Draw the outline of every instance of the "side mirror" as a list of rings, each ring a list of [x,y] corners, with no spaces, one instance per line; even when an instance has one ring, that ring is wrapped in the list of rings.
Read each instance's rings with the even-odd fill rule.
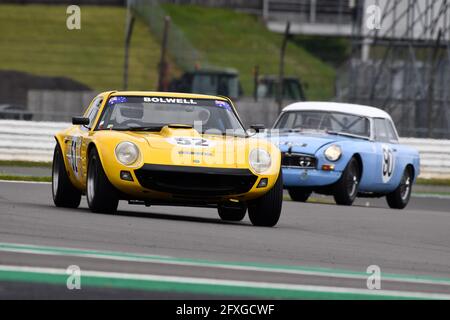
[[[72,124],[75,125],[81,125],[85,126],[89,125],[90,121],[90,119],[89,118],[81,117],[73,117],[72,120]]]
[[[266,127],[262,124],[253,124],[255,125],[251,125],[250,128],[254,130],[257,134],[258,133],[264,130],[265,128]]]

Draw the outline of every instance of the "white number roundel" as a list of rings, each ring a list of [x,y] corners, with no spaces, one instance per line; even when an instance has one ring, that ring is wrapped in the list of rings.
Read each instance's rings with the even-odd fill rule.
[[[202,148],[208,147],[212,147],[214,144],[214,142],[206,139],[201,138],[183,137],[175,137],[167,139],[169,143],[180,146],[187,147]]]
[[[382,145],[382,153],[383,151],[382,158],[382,175],[383,183],[385,183],[389,181],[392,177],[394,169],[394,161],[395,159],[393,155],[393,151],[386,145]]]

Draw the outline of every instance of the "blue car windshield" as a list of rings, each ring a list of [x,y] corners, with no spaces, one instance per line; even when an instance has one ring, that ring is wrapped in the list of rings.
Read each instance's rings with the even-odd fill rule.
[[[297,131],[301,132],[310,131],[319,131],[337,134],[351,135],[368,138],[370,137],[370,122],[368,118],[356,115],[337,112],[320,111],[312,110],[304,110],[300,111],[290,111],[283,114],[274,126],[275,129],[290,131]]]

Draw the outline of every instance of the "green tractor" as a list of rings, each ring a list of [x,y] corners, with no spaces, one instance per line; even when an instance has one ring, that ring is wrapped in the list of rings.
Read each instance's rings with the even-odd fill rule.
[[[229,97],[234,100],[240,98],[243,94],[241,85],[239,79],[239,73],[233,69],[197,69],[199,70],[186,71],[181,77],[170,82],[168,90],[174,92],[193,93],[213,95],[220,95]]]
[[[259,77],[255,91],[255,96],[257,100],[275,99],[276,101],[278,94],[278,88],[279,80],[278,76],[272,75],[264,75]],[[295,77],[284,77],[283,82],[283,101],[306,101],[306,98],[303,86],[299,78]]]

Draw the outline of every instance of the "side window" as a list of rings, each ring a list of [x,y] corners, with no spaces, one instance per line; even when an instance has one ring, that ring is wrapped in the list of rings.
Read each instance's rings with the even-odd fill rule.
[[[374,119],[375,133],[375,139],[376,141],[385,142],[390,142],[388,131],[386,127],[385,120],[386,119]]]
[[[277,128],[292,128],[294,124],[295,118],[295,113],[291,112],[288,112],[282,116],[278,124],[277,123]]]
[[[386,119],[385,120],[386,127],[387,129],[388,135],[390,142],[398,143],[398,138],[395,130],[393,126],[392,122]]]
[[[98,98],[92,103],[92,107],[89,110],[86,116],[90,121],[88,126],[87,127],[91,128],[100,108],[100,106],[103,100],[103,98]]]

